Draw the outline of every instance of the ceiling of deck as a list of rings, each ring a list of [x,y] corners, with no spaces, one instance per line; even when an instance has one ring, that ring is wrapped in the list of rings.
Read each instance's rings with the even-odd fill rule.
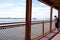
[[[60,0],[37,0],[39,1],[50,6],[52,6],[57,9],[60,9]]]

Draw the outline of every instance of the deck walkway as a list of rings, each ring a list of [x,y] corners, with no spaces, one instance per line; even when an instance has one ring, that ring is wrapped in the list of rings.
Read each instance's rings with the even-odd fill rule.
[[[60,40],[60,31],[56,36],[51,39],[52,40]]]
[[[59,32],[56,30],[47,35],[40,39],[37,40],[53,40],[57,38],[54,36],[59,36],[60,38],[60,33],[59,35],[60,32]]]

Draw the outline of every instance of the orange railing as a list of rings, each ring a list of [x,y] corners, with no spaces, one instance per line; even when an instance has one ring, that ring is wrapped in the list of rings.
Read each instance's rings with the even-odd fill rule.
[[[35,40],[39,38],[41,38],[50,33],[50,21],[32,21],[32,23],[31,23],[32,25],[36,25],[39,24],[40,25],[41,24],[41,26],[40,26],[42,30],[39,30],[42,31],[42,33],[38,35],[36,35],[36,37],[32,37],[32,35],[31,36],[32,38],[30,39]],[[20,26],[24,26],[25,25],[25,22],[8,22],[8,23],[0,23],[0,29],[14,28],[14,27],[20,27]],[[49,30],[47,32],[45,32],[45,26],[47,26],[48,24]],[[52,27],[52,31],[56,29],[54,27]],[[52,22],[54,24],[53,22],[55,21]],[[49,26],[48,23],[49,23]],[[33,27],[33,26],[30,26]],[[45,24],[47,24],[45,25]],[[37,26],[36,26],[37,27]],[[37,28],[38,29],[38,28]]]

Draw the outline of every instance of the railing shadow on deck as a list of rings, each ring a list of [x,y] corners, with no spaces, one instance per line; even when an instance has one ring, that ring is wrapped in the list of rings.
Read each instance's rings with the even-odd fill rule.
[[[40,31],[41,31],[41,34],[35,36],[33,35],[33,38],[31,34],[31,38],[32,40],[35,40],[39,38],[41,38],[50,33],[50,21],[32,21],[32,23],[31,23],[31,29],[33,27],[32,25],[36,25],[38,24],[41,25],[41,26],[38,27],[41,27],[41,30]],[[8,28],[20,27],[25,25],[25,22],[8,22],[8,23],[0,23],[0,29],[7,29]],[[56,29],[53,27],[54,25],[52,25],[52,31]],[[45,28],[49,28],[49,29],[46,30]],[[52,23],[54,24],[54,21]],[[12,24],[14,24],[12,25]],[[38,29],[38,28],[37,28]],[[35,31],[35,30],[34,31]],[[33,34],[33,33],[32,34]]]

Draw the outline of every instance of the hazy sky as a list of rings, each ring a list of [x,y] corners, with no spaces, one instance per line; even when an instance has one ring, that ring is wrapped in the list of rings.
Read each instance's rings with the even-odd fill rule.
[[[20,17],[24,18],[26,13],[25,10],[26,12],[26,0],[0,0],[0,17],[14,17],[19,18],[17,17],[21,18]],[[36,0],[31,0],[33,1],[32,6],[32,17],[38,18],[42,17],[40,18],[49,18],[50,14],[50,7]],[[57,15],[57,12],[54,8],[53,12],[54,10],[53,14],[54,12],[54,15]]]

